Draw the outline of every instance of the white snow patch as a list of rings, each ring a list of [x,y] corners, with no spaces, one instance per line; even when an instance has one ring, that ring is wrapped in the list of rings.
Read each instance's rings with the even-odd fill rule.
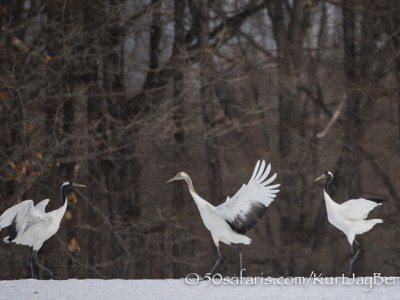
[[[156,299],[187,299],[191,300],[220,299],[293,299],[299,300],[306,299],[375,299],[398,299],[400,292],[400,277],[380,277],[372,284],[367,283],[373,281],[374,277],[365,277],[356,282],[351,280],[344,283],[343,278],[337,278],[337,283],[334,278],[320,278],[316,281],[311,279],[306,286],[305,282],[299,283],[290,278],[284,283],[285,278],[272,279],[268,282],[252,284],[251,280],[243,278],[242,283],[238,284],[237,280],[229,284],[219,284],[203,281],[195,285],[188,285],[184,279],[148,280],[122,280],[118,279],[106,280],[89,279],[81,280],[74,279],[57,281],[51,280],[35,280],[31,279],[8,281],[0,281],[0,299],[26,300],[45,299],[54,299],[58,300],[71,299],[97,300],[106,299],[132,300],[137,299],[151,300]]]

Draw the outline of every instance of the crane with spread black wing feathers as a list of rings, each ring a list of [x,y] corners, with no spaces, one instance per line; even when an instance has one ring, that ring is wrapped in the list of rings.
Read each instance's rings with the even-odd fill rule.
[[[72,187],[86,187],[83,185],[70,182],[64,182],[61,187],[61,196],[62,206],[57,209],[47,213],[46,214],[45,209],[50,199],[43,200],[35,206],[33,200],[26,200],[7,209],[0,217],[0,230],[4,228],[7,230],[8,236],[4,237],[4,242],[8,243],[12,242],[18,244],[26,245],[33,248],[31,259],[31,268],[32,278],[35,278],[34,273],[34,265],[39,267],[48,272],[53,279],[58,279],[60,278],[47,268],[37,262],[37,253],[42,246],[44,242],[52,236],[58,231],[60,223],[65,213],[67,206],[67,202],[66,190]]]
[[[322,179],[326,179],[324,190],[324,198],[326,206],[328,221],[334,226],[343,232],[346,236],[351,247],[351,255],[348,273],[349,278],[352,275],[354,262],[361,250],[361,246],[354,236],[370,231],[376,224],[384,222],[382,219],[366,219],[369,213],[376,207],[382,204],[383,199],[375,198],[365,198],[351,199],[341,204],[335,203],[329,194],[329,188],[333,178],[333,174],[326,170],[322,175],[315,179],[315,181]],[[354,253],[353,242],[357,245],[358,249]]]
[[[242,250],[234,244],[243,244],[247,245],[251,243],[251,239],[245,235],[247,231],[254,227],[258,220],[265,213],[266,209],[274,199],[279,191],[280,184],[271,184],[277,177],[276,173],[267,178],[271,170],[271,165],[266,166],[265,160],[257,162],[251,178],[248,183],[243,185],[239,190],[232,198],[228,197],[225,202],[218,206],[214,206],[199,196],[194,189],[192,181],[189,175],[184,172],[179,173],[174,177],[167,181],[184,180],[187,184],[190,192],[198,208],[205,227],[210,231],[218,252],[218,258],[210,272],[212,274],[222,259],[219,247],[219,242],[234,246],[240,253],[240,275],[243,269],[242,260]]]

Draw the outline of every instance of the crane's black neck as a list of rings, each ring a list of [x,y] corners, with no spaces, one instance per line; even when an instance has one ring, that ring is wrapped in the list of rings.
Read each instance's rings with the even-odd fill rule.
[[[64,183],[61,188],[61,200],[62,206],[66,203],[67,199],[67,189],[72,185],[68,183]]]
[[[331,174],[327,174],[325,185],[324,190],[325,188],[326,193],[330,196],[331,196],[331,190],[330,186],[332,182],[333,178]]]

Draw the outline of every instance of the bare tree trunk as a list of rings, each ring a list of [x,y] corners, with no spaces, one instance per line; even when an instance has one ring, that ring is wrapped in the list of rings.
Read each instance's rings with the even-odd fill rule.
[[[183,67],[181,58],[184,54],[185,42],[184,25],[185,1],[175,0],[174,17],[174,27],[175,37],[173,49],[173,62],[175,66],[175,70],[173,80],[173,90],[174,112],[173,119],[175,126],[174,138],[176,145],[174,148],[174,165],[179,166],[184,158],[185,148],[185,132],[183,127],[184,109],[184,89],[183,84],[184,77],[182,67]],[[183,185],[175,185],[173,188],[172,211],[174,216],[183,216]],[[179,244],[180,236],[182,235],[182,231],[178,229],[174,229],[172,236],[173,243],[172,250],[174,257],[179,258],[185,254]],[[179,262],[174,262],[172,265],[172,277],[175,278],[183,275]]]
[[[396,85],[397,91],[396,96],[399,97],[400,95],[400,57],[398,54],[396,57],[395,71]],[[397,105],[397,152],[400,157],[400,102],[398,102]],[[392,40],[395,49],[395,53],[399,54],[400,50],[400,39],[399,35],[393,35]],[[389,28],[390,31],[393,32],[396,30],[397,26],[400,22],[400,18],[396,15],[396,16],[390,25]]]
[[[310,25],[309,23],[310,5],[309,1],[293,1],[290,10],[289,19],[285,21],[285,10],[289,9],[284,2],[277,0],[265,1],[268,9],[268,13],[272,23],[274,37],[277,45],[277,73],[278,95],[279,127],[279,151],[281,163],[281,167],[280,174],[286,181],[291,183],[291,188],[282,189],[279,196],[286,200],[292,210],[302,205],[297,200],[300,195],[296,192],[302,184],[302,168],[299,157],[304,154],[299,150],[302,146],[299,138],[302,134],[303,130],[301,122],[301,114],[303,109],[304,101],[309,101],[303,98],[299,91],[300,85],[300,80],[299,75],[303,68],[302,63],[304,59],[302,51],[302,47],[306,33]],[[298,214],[294,219],[291,214],[290,218],[286,217],[281,217],[281,223],[294,230],[298,225],[300,221]],[[276,268],[280,269],[285,273],[291,274],[294,267],[294,262],[289,262],[284,265],[279,261],[275,261]],[[275,238],[278,247],[285,243],[289,243],[292,238],[291,234]],[[295,253],[290,257],[296,257]]]
[[[355,6],[353,0],[347,0],[343,2],[343,28],[344,32],[343,37],[345,58],[346,92],[347,95],[346,106],[344,113],[344,119],[345,129],[341,154],[339,161],[336,179],[337,193],[338,199],[349,199],[349,197],[357,194],[361,190],[360,181],[360,164],[358,154],[359,143],[362,135],[362,128],[360,116],[360,100],[361,95],[358,91],[358,86],[359,82],[357,73],[358,69],[356,47],[356,23],[354,10]]]
[[[361,190],[360,171],[360,144],[364,131],[360,114],[361,110],[361,104],[360,102],[362,97],[359,91],[359,71],[358,58],[356,50],[357,37],[356,34],[356,25],[355,4],[353,0],[347,0],[343,2],[342,12],[343,20],[343,37],[346,84],[346,104],[343,117],[344,131],[344,136],[342,142],[342,147],[340,157],[338,162],[333,191],[336,198],[339,203],[349,199],[359,194]],[[355,266],[357,274],[362,267],[363,254],[358,258],[359,264]]]
[[[211,202],[217,203],[218,198],[222,195],[221,190],[220,162],[219,158],[218,139],[212,131],[213,125],[212,126],[214,116],[213,109],[214,104],[212,100],[214,96],[212,91],[212,87],[208,81],[210,72],[208,70],[210,66],[209,57],[207,50],[209,44],[208,11],[208,0],[201,0],[203,1],[198,1],[192,10],[192,14],[196,12],[193,16],[195,18],[197,26],[199,45],[198,56],[200,67],[200,81],[201,87],[200,94],[201,100],[202,119],[205,130],[205,155],[207,166],[207,174],[209,190],[211,197]]]

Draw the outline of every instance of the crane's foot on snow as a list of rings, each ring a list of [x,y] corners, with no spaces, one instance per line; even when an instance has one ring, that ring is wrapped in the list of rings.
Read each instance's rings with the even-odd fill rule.
[[[48,279],[55,280],[61,280],[64,278],[62,278],[56,274],[50,274],[50,278]],[[34,275],[33,277],[32,275],[32,279],[40,280],[39,276]]]
[[[56,274],[52,273],[54,274],[51,274],[51,279],[54,280],[62,280],[62,278]]]

